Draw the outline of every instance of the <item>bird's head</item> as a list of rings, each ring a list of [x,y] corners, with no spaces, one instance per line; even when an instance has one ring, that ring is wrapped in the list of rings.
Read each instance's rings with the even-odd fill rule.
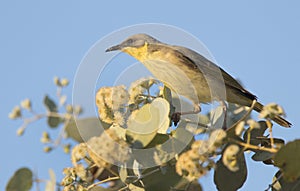
[[[125,52],[138,59],[144,54],[147,49],[147,46],[150,44],[160,43],[159,41],[149,35],[145,34],[136,34],[129,37],[125,40],[119,44],[111,47],[106,50],[106,52],[114,51],[119,50]]]

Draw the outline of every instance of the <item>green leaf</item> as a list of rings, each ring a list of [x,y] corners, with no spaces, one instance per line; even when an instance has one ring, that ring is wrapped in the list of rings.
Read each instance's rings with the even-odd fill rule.
[[[186,179],[181,179],[183,180],[180,180],[178,184],[174,187],[174,190],[183,191],[183,190],[186,191],[201,191],[203,190],[201,185],[199,184],[198,180],[195,180],[191,182]]]
[[[228,103],[227,112],[227,116],[226,120],[227,124],[227,127],[230,127],[238,121],[246,114],[248,110],[247,107],[243,106],[235,105],[237,104]],[[251,116],[249,116],[243,121],[247,121]]]
[[[241,152],[237,160],[237,161],[239,168],[238,170],[234,172],[230,170],[226,167],[221,159],[217,162],[214,174],[214,181],[219,191],[235,191],[242,187],[247,177],[247,168],[244,156],[243,152],[242,154]]]
[[[118,125],[114,125],[114,124],[112,125],[108,128],[115,131],[117,136],[118,136],[118,138],[125,140],[126,140],[126,129]]]
[[[46,107],[48,111],[53,112],[57,112],[58,110],[56,103],[47,95],[44,98],[44,104]],[[48,125],[52,128],[57,128],[61,121],[62,120],[58,117],[57,117],[49,116],[47,120]]]
[[[53,112],[57,112],[57,106],[55,102],[47,95],[44,97],[44,103],[48,111]]]
[[[69,137],[78,142],[83,142],[88,140],[92,137],[99,135],[103,132],[103,130],[107,129],[111,126],[110,125],[103,122],[98,119],[99,118],[94,117],[90,117],[88,118],[76,119],[76,123],[73,119],[66,123],[65,126],[65,131],[68,137]]]
[[[127,178],[128,174],[126,167],[124,167],[123,164],[120,168],[119,173],[120,180],[125,183]]]
[[[225,125],[223,124],[224,122],[225,113],[223,107],[224,106],[218,106],[218,107],[213,110],[212,110],[210,115],[211,117],[211,121],[212,127],[217,128],[221,128]]]
[[[262,137],[264,133],[266,130],[267,129],[268,129],[267,125],[265,121],[260,121],[258,122],[260,126],[259,128],[252,129],[248,128],[245,132],[243,136],[245,142],[247,142],[248,136],[249,131],[250,133],[250,144],[253,145],[259,145],[261,142],[262,141],[258,139],[258,137]]]
[[[157,170],[158,167],[151,168],[144,171],[143,174],[148,174],[149,172],[149,175],[145,176],[142,180],[144,186],[146,191],[165,191],[172,190],[171,188],[175,187],[183,178],[177,174],[175,169],[175,165],[166,165],[164,170],[165,171]]]
[[[129,184],[128,188],[129,188],[130,191],[145,191],[145,189],[141,187],[139,187],[133,184]]]
[[[16,171],[9,181],[6,187],[6,191],[29,191],[32,186],[32,181],[33,183],[32,177],[33,179],[33,174],[31,170],[27,168],[20,168],[20,169]]]
[[[56,177],[54,171],[51,169],[49,169],[49,172],[50,180],[49,180],[46,182],[45,191],[55,191],[56,187]]]
[[[186,130],[186,128],[188,125],[188,123],[184,121],[180,121],[179,125],[178,126],[175,131],[172,132],[172,137],[174,138],[175,142],[171,144],[177,144],[175,145],[174,145],[174,149],[176,149],[176,153],[177,152],[181,151],[180,152],[189,145],[191,145],[192,141],[194,141],[194,136],[190,131]]]
[[[273,179],[273,182],[277,181],[276,182],[273,186],[272,189],[272,191],[293,191],[300,190],[300,179],[299,177],[296,181],[292,182],[286,182],[281,176],[281,178],[279,177],[283,174],[282,173],[281,171],[278,171],[275,175]]]
[[[193,182],[189,184],[186,190],[187,191],[202,191],[202,188],[198,181],[193,181]]]
[[[114,191],[118,188],[105,188],[101,186],[96,186],[94,187],[87,191]]]
[[[271,138],[263,137],[257,137],[257,140],[260,140],[262,146],[266,147],[270,147],[271,145]],[[284,144],[286,142],[282,139],[278,138],[273,138],[274,144],[277,148],[281,148]]]
[[[164,86],[163,89],[163,93],[162,94],[163,98],[164,98],[170,103],[172,103],[172,94],[170,89],[166,86]]]
[[[59,125],[62,121],[60,117],[53,117],[51,116],[47,118],[47,122],[49,126],[49,127],[54,128],[58,127]]]
[[[144,148],[153,140],[157,133],[155,132],[154,132],[147,134],[143,134],[137,133],[133,131],[127,130],[126,133],[126,139],[133,147],[133,148],[137,149]]]
[[[146,160],[147,161],[149,165],[150,160],[154,160],[154,164],[159,165],[165,164],[176,157],[176,155],[182,152],[187,149],[190,144],[194,141],[194,137],[192,133],[189,131],[185,129],[185,122],[180,122],[178,126],[175,130],[171,132],[172,136],[171,136],[164,134],[157,134],[153,140],[149,143],[146,148],[153,148],[148,150],[147,155],[149,156],[142,156],[146,159],[139,158],[139,162],[144,165]]]
[[[274,159],[274,165],[280,168],[283,173],[283,177],[285,181],[290,182],[297,180],[300,176],[300,162],[299,164],[300,158],[300,141],[299,139],[288,143],[284,146],[275,154]]]
[[[143,166],[144,165],[140,164],[137,160],[134,160],[133,163],[132,167],[132,171],[134,176],[130,176],[133,177],[140,177],[142,176]]]
[[[170,110],[170,105],[167,100],[160,98],[156,98],[151,104],[152,108],[151,109],[152,112],[150,113],[159,113],[159,116],[157,120],[159,121],[159,124],[157,133],[166,134],[169,128],[170,124],[169,114]],[[154,118],[153,120],[155,120]]]
[[[254,152],[256,153],[251,157],[254,161],[265,161],[271,159],[273,157],[274,153],[272,153],[265,151],[257,150],[259,151]]]
[[[157,98],[150,104],[146,104],[142,107],[131,114],[128,120],[127,124],[127,128],[126,135],[128,139],[134,148],[143,148],[147,146],[153,139],[157,133],[166,133],[169,126],[169,120],[168,116],[169,112],[169,103],[165,99],[161,98]]]
[[[147,146],[146,148],[151,148],[162,144],[169,140],[169,136],[165,134],[161,134],[157,133],[156,135],[152,140]]]
[[[144,149],[147,149],[147,152],[144,150],[142,152],[145,152],[142,154],[141,155],[141,149],[133,149],[132,152],[135,157],[136,163],[142,166],[141,168],[146,167],[144,166],[154,165],[158,163],[155,160],[155,152],[158,152],[162,150],[161,145],[165,145],[163,146],[169,145],[167,141],[169,140],[169,136],[165,134],[156,134],[154,138],[152,140]],[[159,155],[159,156],[163,157],[169,153],[164,153],[169,151],[164,150],[163,154]],[[137,167],[133,166],[135,167],[133,168],[139,168]],[[173,156],[172,158],[174,158],[174,153]]]

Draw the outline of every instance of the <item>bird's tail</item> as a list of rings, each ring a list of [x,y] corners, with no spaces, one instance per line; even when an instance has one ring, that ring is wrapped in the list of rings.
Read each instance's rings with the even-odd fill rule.
[[[292,124],[280,116],[278,115],[276,116],[272,119],[272,120],[281,126],[286,127],[291,127],[292,125]],[[264,106],[261,103],[257,102],[256,103],[254,107],[254,110],[258,112],[261,112]]]

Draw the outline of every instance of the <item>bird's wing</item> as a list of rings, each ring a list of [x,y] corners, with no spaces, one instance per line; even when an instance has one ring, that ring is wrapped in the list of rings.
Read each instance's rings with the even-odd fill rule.
[[[170,46],[187,57],[196,65],[197,65],[202,72],[203,73],[208,77],[212,79],[216,80],[222,83],[225,83],[225,86],[234,89],[235,91],[239,91],[247,97],[251,99],[256,99],[256,96],[251,93],[243,88],[241,84],[225,71],[214,63],[198,53],[190,49],[184,47],[178,46]]]

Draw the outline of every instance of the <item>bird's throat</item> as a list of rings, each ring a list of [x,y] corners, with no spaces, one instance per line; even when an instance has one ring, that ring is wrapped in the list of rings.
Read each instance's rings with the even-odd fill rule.
[[[137,47],[127,47],[122,50],[124,52],[130,55],[135,58],[141,62],[142,62],[148,59],[148,43],[145,43],[143,46],[139,47],[135,48]]]

